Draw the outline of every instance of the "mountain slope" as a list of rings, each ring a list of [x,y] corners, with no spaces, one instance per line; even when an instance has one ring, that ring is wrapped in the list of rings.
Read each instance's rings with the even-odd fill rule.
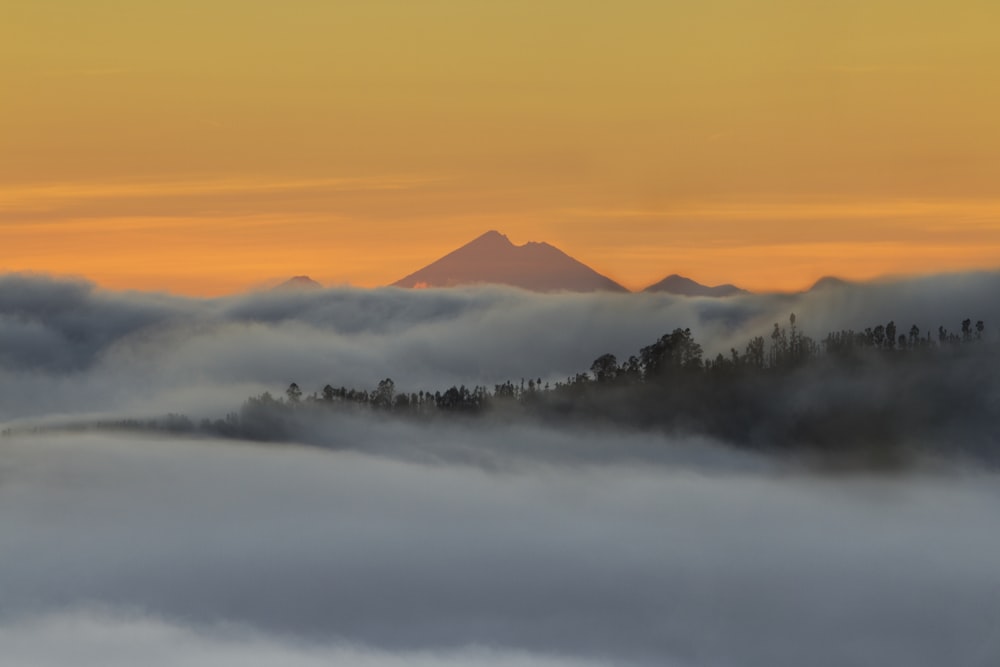
[[[275,291],[288,291],[309,290],[322,289],[322,285],[312,279],[308,276],[303,275],[301,276],[295,276],[280,284],[271,289]]]
[[[584,292],[601,291],[627,292],[628,290],[612,280],[602,275],[547,243],[530,242],[519,246],[515,245],[504,235],[496,231],[490,231],[423,268],[395,282],[393,286],[412,288],[419,287],[451,287],[460,285],[489,284],[508,285],[539,292],[562,291]]]
[[[818,280],[809,288],[804,291],[810,292],[842,288],[852,285],[852,282],[833,276],[824,276]]]
[[[688,296],[722,297],[750,294],[749,292],[730,284],[714,286],[707,286],[685,277],[673,274],[660,281],[645,288],[643,292],[664,292],[677,295]]]

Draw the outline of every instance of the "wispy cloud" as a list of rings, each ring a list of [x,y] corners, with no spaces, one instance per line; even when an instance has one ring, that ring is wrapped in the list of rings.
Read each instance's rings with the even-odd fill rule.
[[[850,74],[898,74],[911,73],[918,74],[944,71],[940,68],[924,66],[897,65],[870,63],[872,64],[835,65],[829,66],[821,69],[821,71]]]
[[[452,384],[487,385],[532,376],[558,381],[588,368],[597,356],[609,351],[623,360],[674,327],[691,327],[709,354],[743,348],[750,337],[768,333],[772,324],[796,312],[800,327],[815,337],[843,327],[862,328],[891,319],[931,331],[941,324],[954,329],[966,316],[984,320],[993,331],[1000,318],[998,273],[954,275],[853,286],[840,290],[793,295],[760,295],[721,302],[650,294],[539,295],[511,289],[397,290],[330,289],[301,294],[256,293],[213,300],[103,291],[90,284],[19,275],[0,277],[0,419],[101,410],[148,413],[205,410],[206,394],[221,413],[234,408],[253,390],[279,389],[294,380],[311,392],[327,383],[368,388],[380,378],[391,377],[406,391],[446,388]],[[795,261],[795,246],[778,255],[781,267]],[[210,385],[211,391],[189,393],[190,386]]]
[[[475,646],[438,650],[384,650],[344,641],[304,642],[284,636],[273,636],[247,628],[227,626],[193,627],[144,614],[104,609],[67,611],[36,616],[0,625],[0,641],[7,660],[14,664],[36,667],[134,667],[137,661],[150,667],[192,666],[317,667],[611,667],[611,662],[579,657],[572,658],[522,650],[498,650]]]
[[[141,73],[141,70],[129,67],[113,66],[106,67],[97,67],[57,70],[42,72],[38,75],[44,78],[60,79],[81,78],[102,78]]]
[[[0,187],[0,210],[53,206],[73,201],[175,197],[193,197],[250,193],[265,194],[312,191],[332,192],[390,191],[416,189],[445,179],[439,176],[389,175],[374,177],[335,177],[292,179],[272,179],[264,177],[218,178],[124,182],[73,182],[34,184]]]
[[[972,221],[1000,229],[1000,198],[935,198],[931,199],[899,198],[853,199],[849,202],[830,199],[770,199],[752,198],[747,200],[735,200],[716,202],[679,202],[666,207],[634,208],[567,208],[560,211],[567,216],[586,218],[617,219],[692,219],[738,221],[851,220],[856,219],[880,221],[917,218],[941,221]]]

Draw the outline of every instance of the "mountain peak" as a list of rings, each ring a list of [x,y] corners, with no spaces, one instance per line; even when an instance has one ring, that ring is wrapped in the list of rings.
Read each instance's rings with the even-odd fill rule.
[[[278,291],[288,291],[307,290],[322,289],[322,285],[306,275],[299,275],[291,278],[274,287],[273,290]]]
[[[489,230],[474,240],[475,241],[491,239],[499,240],[503,240],[510,243],[509,238],[504,234],[496,230]]]
[[[562,291],[585,292],[602,290],[624,292],[629,291],[546,242],[529,242],[522,245],[514,245],[507,236],[495,230],[491,230],[427,266],[392,284],[399,287],[449,287],[461,285],[488,284],[507,285],[538,292]]]
[[[495,230],[490,230],[472,240],[463,247],[478,246],[486,246],[515,247],[508,237],[500,232]]]
[[[807,290],[808,292],[833,288],[843,287],[850,284],[848,281],[834,276],[824,276],[818,280]]]
[[[730,284],[726,284],[714,286],[706,286],[686,277],[675,274],[671,274],[662,280],[644,289],[643,292],[663,292],[681,296],[723,297],[749,294],[749,292]]]

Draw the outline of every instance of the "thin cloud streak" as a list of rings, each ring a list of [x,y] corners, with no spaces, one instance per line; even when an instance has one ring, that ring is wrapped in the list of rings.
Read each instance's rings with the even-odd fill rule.
[[[638,218],[643,219],[694,219],[736,221],[781,221],[808,220],[812,221],[873,220],[884,222],[901,219],[947,220],[960,224],[966,221],[993,224],[1000,229],[1000,200],[987,198],[923,199],[901,198],[885,198],[866,200],[852,200],[849,204],[839,200],[781,199],[770,201],[753,198],[749,200],[713,203],[679,203],[670,207],[645,209],[625,208],[577,208],[559,209],[560,213],[576,217],[594,217],[604,219]]]
[[[71,612],[66,611],[23,619],[7,625],[0,623],[0,643],[4,648],[5,658],[15,664],[36,667],[134,667],[138,662],[147,667],[225,667],[229,666],[274,667],[611,667],[609,662],[471,647],[444,651],[385,651],[342,642],[307,643],[294,641],[285,636],[273,637],[232,626],[194,628],[172,623],[148,614],[87,610]]]
[[[354,192],[360,191],[405,190],[418,188],[445,180],[440,177],[395,175],[380,177],[340,177],[291,180],[276,180],[264,178],[218,179],[105,183],[75,183],[31,184],[12,187],[0,188],[0,209],[51,207],[60,202],[82,201],[100,199],[127,199],[157,197],[179,197],[248,193],[263,194],[294,191]]]

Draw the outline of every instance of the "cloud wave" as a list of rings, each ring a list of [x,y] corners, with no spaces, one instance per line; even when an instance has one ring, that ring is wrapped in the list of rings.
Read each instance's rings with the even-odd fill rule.
[[[88,283],[17,274],[0,277],[0,420],[83,413],[158,414],[173,411],[215,417],[234,408],[250,393],[280,390],[294,380],[309,393],[326,385],[372,388],[381,378],[392,377],[400,390],[442,389],[454,384],[487,385],[533,377],[553,382],[586,370],[597,356],[609,351],[622,359],[676,327],[690,327],[709,354],[743,348],[749,337],[768,334],[774,322],[786,322],[790,313],[797,313],[800,328],[814,337],[844,327],[861,328],[894,319],[903,330],[916,323],[925,332],[942,324],[955,331],[963,318],[984,319],[988,335],[995,338],[1000,316],[1000,274],[981,273],[832,287],[804,294],[752,296],[721,300],[684,298],[651,294],[540,295],[500,288],[408,291],[388,288],[376,290],[330,289],[306,293],[258,293],[219,299],[199,299],[103,291]]]

